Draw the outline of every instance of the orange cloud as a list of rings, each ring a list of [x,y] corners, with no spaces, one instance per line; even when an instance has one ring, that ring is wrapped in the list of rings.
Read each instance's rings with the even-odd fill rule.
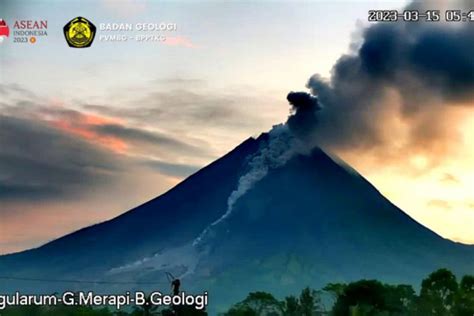
[[[69,133],[98,144],[111,150],[118,153],[125,153],[128,147],[125,141],[115,136],[106,135],[102,135],[94,131],[91,127],[110,124],[118,124],[122,122],[121,120],[113,118],[104,117],[87,113],[82,113],[77,111],[66,110],[53,113],[53,115],[48,117],[46,120],[50,125]]]
[[[196,48],[196,46],[194,43],[193,44],[189,38],[182,36],[168,36],[164,42],[163,40],[163,44],[165,45],[172,46],[181,46],[189,48]]]
[[[430,206],[442,209],[444,209],[448,210],[452,208],[451,204],[448,202],[444,200],[438,199],[435,199],[428,201],[427,205]]]

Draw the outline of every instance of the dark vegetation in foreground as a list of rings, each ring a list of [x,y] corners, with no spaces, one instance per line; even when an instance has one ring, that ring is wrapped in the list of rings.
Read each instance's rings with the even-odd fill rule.
[[[271,294],[264,292],[252,292],[242,301],[234,305],[226,312],[219,315],[226,316],[310,316],[323,315],[346,316],[397,316],[401,315],[434,316],[474,316],[474,276],[464,276],[459,283],[453,273],[443,268],[434,272],[422,281],[420,293],[416,293],[411,285],[392,285],[384,284],[376,280],[362,280],[348,284],[338,283],[331,283],[318,291],[306,288],[297,296],[289,296],[280,301]],[[195,316],[208,315],[203,311],[198,311],[190,307],[173,312],[169,309],[147,308],[136,308],[131,312],[119,311],[111,311],[105,308],[101,309],[86,307],[68,307],[64,306],[48,307],[30,306],[28,307],[10,307],[1,312],[1,316],[17,316],[21,315],[36,316],[142,316],[162,315]],[[323,301],[332,301],[332,308],[326,308]]]

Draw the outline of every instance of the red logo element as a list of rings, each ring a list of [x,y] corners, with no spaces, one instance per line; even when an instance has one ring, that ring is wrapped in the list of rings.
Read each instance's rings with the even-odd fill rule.
[[[9,28],[6,22],[2,19],[0,19],[0,42],[4,40],[2,39],[9,36]]]

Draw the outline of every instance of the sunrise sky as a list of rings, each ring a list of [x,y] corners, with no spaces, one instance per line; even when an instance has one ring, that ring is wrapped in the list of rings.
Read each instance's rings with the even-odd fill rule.
[[[109,219],[164,192],[192,173],[229,151],[250,136],[255,136],[286,120],[289,109],[286,95],[291,90],[307,91],[306,84],[315,73],[329,80],[332,68],[343,54],[353,54],[362,39],[363,30],[371,26],[367,21],[368,9],[402,9],[408,1],[267,1],[261,2],[173,1],[36,1],[32,2],[7,0],[0,3],[0,16],[11,26],[15,20],[48,20],[48,36],[32,44],[13,43],[10,37],[0,45],[0,252],[7,253],[34,247],[82,227]],[[363,175],[394,203],[418,221],[446,238],[474,244],[474,95],[440,100],[444,91],[426,90],[427,97],[414,116],[405,112],[400,91],[391,91],[377,104],[373,114],[378,142],[374,143],[355,127],[351,132],[356,143],[340,145],[323,142],[324,148],[340,156]],[[178,31],[169,34],[168,42],[101,42],[97,36],[91,48],[75,49],[67,47],[61,28],[76,15],[86,17],[97,26],[101,23],[177,23]],[[474,80],[467,75],[468,90],[474,91]],[[472,56],[473,45],[466,47],[467,56]],[[448,26],[439,24],[441,28],[457,28],[462,26]],[[341,132],[335,127],[332,134]]]

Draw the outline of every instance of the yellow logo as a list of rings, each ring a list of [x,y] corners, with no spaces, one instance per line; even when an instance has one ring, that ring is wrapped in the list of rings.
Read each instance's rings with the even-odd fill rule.
[[[96,32],[96,28],[94,24],[85,18],[81,17],[76,17],[65,25],[63,29],[64,34],[67,42],[70,47],[77,48],[83,48],[90,47],[94,39]]]

